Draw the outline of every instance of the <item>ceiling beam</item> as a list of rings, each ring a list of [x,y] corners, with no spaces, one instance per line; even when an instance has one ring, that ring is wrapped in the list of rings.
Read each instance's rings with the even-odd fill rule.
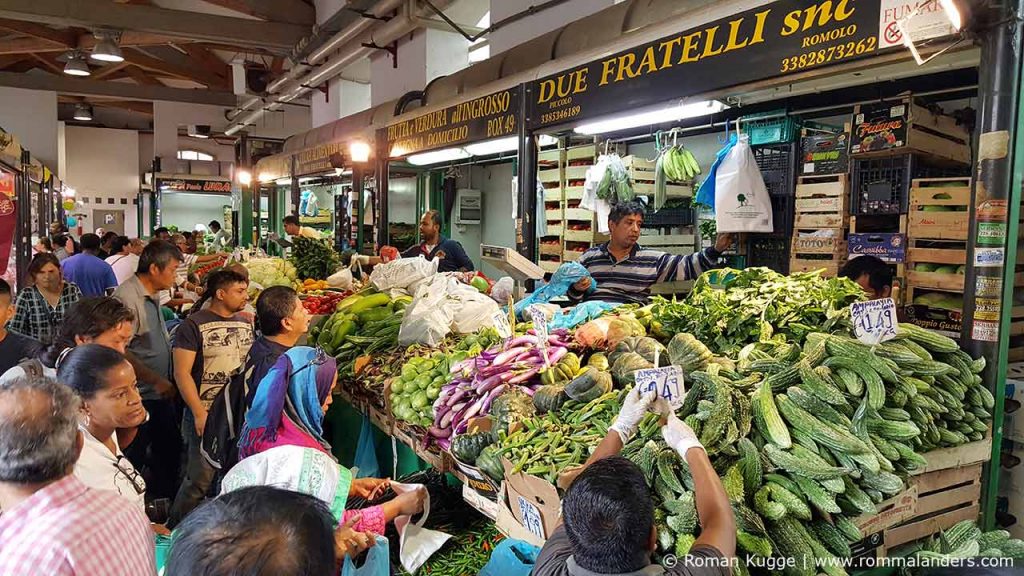
[[[203,67],[206,71],[223,79],[225,83],[230,79],[230,68],[228,65],[209,50],[202,46],[197,44],[182,44],[177,47],[184,51],[191,60]]]
[[[135,81],[137,85],[154,86],[166,86],[156,78],[152,76],[142,69],[134,65],[130,65],[124,70],[131,79]]]
[[[0,70],[1,70],[17,63],[29,57],[27,54],[0,54]]]
[[[202,0],[207,3],[226,8],[244,14],[265,20],[312,26],[315,22],[315,8],[302,0]]]
[[[36,38],[18,38],[9,40],[0,40],[0,54],[56,52],[68,51],[68,47]],[[127,31],[122,34],[120,43],[121,48],[128,47],[162,45],[172,42],[183,45],[196,41],[185,39],[176,39],[168,36],[148,33]],[[77,48],[86,51],[91,51],[98,41],[92,34],[82,34],[77,41]],[[234,50],[241,50],[235,46]]]
[[[0,73],[0,86],[55,92],[65,94],[87,96],[104,96],[132,100],[152,101],[157,100],[203,104],[231,107],[237,105],[237,97],[233,94],[226,92],[137,85],[120,82],[100,81],[80,79],[61,76],[22,74],[4,71]]]
[[[42,64],[47,71],[60,75],[63,74],[64,66],[58,63],[45,54],[38,54],[32,53],[31,57],[38,62]]]
[[[72,30],[59,30],[31,22],[0,18],[0,29],[15,32],[54,44],[58,47],[66,49],[75,47],[77,44],[77,34]]]
[[[166,9],[155,6],[119,4],[103,0],[4,0],[0,5],[0,18],[5,18],[58,25],[131,30],[245,46],[264,47],[285,51],[289,50],[310,31],[310,26],[277,22],[269,22]]]
[[[134,48],[122,49],[125,60],[142,68],[154,72],[161,73],[191,81],[213,88],[226,87],[226,79],[211,73],[198,65],[190,66],[155,58]]]
[[[97,80],[103,79],[115,75],[131,64],[124,62],[113,64],[109,64],[97,70],[95,70],[91,76],[92,79]]]

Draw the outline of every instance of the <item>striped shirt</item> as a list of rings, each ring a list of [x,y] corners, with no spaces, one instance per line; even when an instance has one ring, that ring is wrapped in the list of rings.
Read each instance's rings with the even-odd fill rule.
[[[712,268],[720,255],[712,246],[690,255],[673,255],[663,252],[644,248],[638,244],[634,246],[630,256],[617,262],[605,243],[587,250],[578,261],[587,269],[596,283],[596,287],[584,295],[571,288],[568,295],[574,302],[597,300],[619,303],[645,303],[650,295],[651,287],[658,283],[693,280],[703,272]]]

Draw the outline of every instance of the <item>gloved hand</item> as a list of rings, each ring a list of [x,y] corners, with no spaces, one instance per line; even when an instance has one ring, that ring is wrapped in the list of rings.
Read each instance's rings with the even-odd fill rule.
[[[641,395],[635,388],[628,393],[616,419],[609,429],[617,432],[625,445],[635,433],[643,416],[647,413],[657,398],[656,391],[647,392]]]
[[[706,451],[694,432],[691,427],[681,420],[673,413],[669,410],[666,423],[662,428],[662,434],[665,442],[679,454],[685,461],[687,452],[692,448],[699,448]]]

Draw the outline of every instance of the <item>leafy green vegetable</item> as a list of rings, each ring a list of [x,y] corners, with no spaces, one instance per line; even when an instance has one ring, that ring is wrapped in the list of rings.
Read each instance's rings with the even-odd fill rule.
[[[850,328],[848,305],[864,298],[863,289],[848,279],[822,278],[818,272],[796,273],[787,277],[762,266],[742,270],[728,269],[712,270],[699,277],[689,295],[681,301],[655,297],[653,312],[654,321],[659,322],[665,333],[687,332],[723,355],[733,355],[748,343],[762,341],[792,342],[801,343],[809,333],[818,331],[827,332]]]
[[[298,277],[304,279],[308,278],[323,280],[338,271],[341,265],[338,254],[329,246],[328,241],[302,237],[296,237],[292,240],[293,246],[290,261],[294,264]]]

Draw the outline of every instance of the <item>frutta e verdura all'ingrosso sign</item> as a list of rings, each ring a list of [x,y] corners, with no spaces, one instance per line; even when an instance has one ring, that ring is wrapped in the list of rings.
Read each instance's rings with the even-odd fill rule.
[[[816,1],[781,0],[669,36],[531,83],[528,88],[529,114],[526,123],[532,129],[578,121],[613,114],[751,82],[837,64],[872,55],[878,51],[880,0],[834,0]]]
[[[457,146],[516,135],[519,128],[517,118],[520,113],[521,89],[513,88],[484,96],[388,125],[386,129],[386,135],[391,157],[400,157],[419,152]]]

